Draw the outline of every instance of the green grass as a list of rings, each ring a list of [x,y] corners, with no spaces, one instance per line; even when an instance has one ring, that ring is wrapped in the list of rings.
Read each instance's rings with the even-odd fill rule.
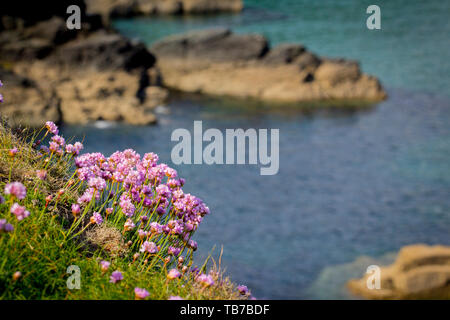
[[[168,281],[166,267],[159,265],[150,268],[143,268],[133,261],[131,254],[115,254],[100,245],[93,246],[84,235],[70,240],[66,239],[65,235],[68,224],[67,218],[70,206],[76,198],[76,191],[72,194],[68,193],[57,203],[46,207],[45,196],[50,195],[56,196],[56,192],[66,184],[72,173],[70,161],[59,161],[48,166],[48,178],[43,182],[37,179],[35,172],[42,167],[42,161],[37,153],[32,147],[32,132],[23,129],[20,134],[15,134],[3,123],[0,127],[0,193],[6,198],[6,202],[0,205],[0,219],[5,219],[14,226],[14,231],[10,233],[0,232],[0,299],[134,299],[134,288],[139,287],[148,290],[150,299],[167,299],[171,296],[179,296],[185,299],[244,299],[248,297],[239,295],[235,285],[226,277],[214,261],[211,271],[216,284],[207,288],[203,287],[188,273],[180,279]],[[3,192],[5,184],[11,181],[21,181],[27,188],[27,197],[19,202],[32,214],[20,222],[9,210],[12,201]],[[80,271],[80,289],[69,289],[67,283],[71,275],[66,269],[73,265],[78,266]],[[111,273],[116,270],[120,270],[125,278],[116,284],[109,282]],[[111,261],[111,265],[106,272],[102,272],[99,264],[101,260]],[[16,147],[19,151],[14,158],[9,155],[9,149]],[[14,279],[14,274],[19,271],[21,275],[18,279]]]

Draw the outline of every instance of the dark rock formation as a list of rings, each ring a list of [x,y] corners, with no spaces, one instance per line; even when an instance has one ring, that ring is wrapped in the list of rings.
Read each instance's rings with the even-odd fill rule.
[[[3,92],[6,101],[0,105],[0,113],[10,117],[13,124],[19,122],[32,126],[41,125],[45,120],[62,121],[69,123],[85,123],[98,120],[125,121],[134,124],[149,124],[157,121],[151,110],[164,101],[167,96],[165,89],[158,87],[160,78],[155,65],[155,58],[142,43],[135,43],[101,25],[100,16],[86,16],[81,30],[68,30],[61,13],[65,14],[66,8],[51,15],[41,8],[36,8],[36,14],[31,21],[28,16],[13,8],[1,13],[3,30],[0,34],[0,78],[5,86]],[[151,86],[152,90],[147,90]]]
[[[213,30],[197,31],[181,35],[170,36],[152,46],[152,51],[159,56],[170,58],[170,57],[188,59],[205,59],[209,61],[244,61],[261,58],[268,50],[268,42],[262,35],[239,35],[231,33],[229,29],[211,29]]]

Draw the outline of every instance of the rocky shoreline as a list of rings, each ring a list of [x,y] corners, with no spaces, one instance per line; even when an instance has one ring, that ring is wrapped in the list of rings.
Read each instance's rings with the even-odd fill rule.
[[[150,49],[156,56],[165,86],[182,91],[216,95],[223,95],[277,102],[295,102],[325,100],[353,100],[374,102],[386,99],[386,94],[380,83],[375,77],[362,73],[357,62],[341,59],[330,59],[318,56],[299,44],[283,44],[271,49],[268,42],[263,36],[255,34],[237,35],[226,29],[201,30],[168,37],[154,44]]]
[[[58,122],[83,124],[99,120],[122,121],[136,125],[145,125],[155,123],[156,118],[152,110],[166,100],[169,92],[160,86],[160,76],[156,66],[156,59],[142,43],[130,41],[104,25],[98,15],[84,15],[81,30],[67,30],[63,16],[55,15],[49,18],[43,11],[39,19],[39,10],[35,17],[38,21],[30,25],[24,24],[21,16],[2,17],[2,25],[0,35],[0,78],[5,84],[6,98],[0,109],[1,113],[9,118],[11,126],[19,123],[29,126],[36,126],[47,120]]]
[[[211,29],[167,37],[147,49],[143,43],[129,40],[112,29],[105,23],[103,13],[95,11],[90,5],[106,2],[110,4],[157,3],[162,1],[138,1],[62,0],[51,9],[38,7],[37,3],[26,11],[20,9],[26,4],[19,0],[13,6],[2,8],[0,18],[0,78],[5,82],[6,98],[0,109],[1,114],[10,118],[10,125],[20,124],[34,126],[46,121],[84,124],[100,120],[125,122],[135,125],[147,125],[157,122],[153,109],[167,100],[170,88],[185,92],[253,99],[262,101],[288,103],[294,102],[330,100],[372,102],[383,100],[387,96],[377,79],[361,72],[357,62],[340,59],[330,59],[317,56],[299,44],[285,44],[272,48],[264,37],[256,34],[238,35],[227,29]],[[78,4],[83,14],[81,30],[68,30],[65,23],[67,5]],[[185,1],[192,5],[197,1]],[[235,3],[231,0],[219,3]],[[211,6],[216,1],[207,1]]]

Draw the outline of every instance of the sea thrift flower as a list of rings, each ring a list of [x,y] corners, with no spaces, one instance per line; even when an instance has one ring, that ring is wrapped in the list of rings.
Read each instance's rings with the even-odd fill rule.
[[[30,212],[26,210],[26,208],[16,203],[14,203],[11,207],[10,211],[14,214],[19,221],[23,220],[24,219],[30,215]]]
[[[162,233],[162,227],[159,223],[155,222],[151,222],[153,223],[150,223],[150,232],[154,234],[158,234]]]
[[[144,241],[145,242],[141,245],[140,252],[146,252],[152,254],[154,254],[158,252],[158,248],[154,242]]]
[[[123,276],[121,272],[117,270],[113,272],[110,277],[110,282],[112,283],[116,283],[122,280],[123,280]]]
[[[122,210],[123,213],[128,217],[129,217],[133,216],[135,211],[135,207],[132,203],[130,198],[125,194],[123,194],[120,199],[120,206]]]
[[[168,254],[171,255],[176,256],[180,253],[181,249],[182,248],[180,248],[169,246],[168,250]]]
[[[11,149],[9,151],[9,155],[12,157],[16,157],[14,156],[18,153],[18,149],[16,148]]]
[[[4,232],[6,233],[11,232],[15,229],[14,228],[11,224],[8,223],[6,219],[0,219],[0,232]]]
[[[3,103],[4,101],[3,96],[4,95],[0,94],[0,103]]]
[[[71,208],[72,212],[72,214],[76,217],[78,216],[81,210],[80,207],[80,205],[76,204],[72,204]]]
[[[50,132],[54,134],[54,135],[58,135],[59,131],[57,126],[56,126],[54,122],[50,121],[47,121],[45,127],[47,128],[48,132]]]
[[[106,261],[101,261],[100,263],[101,269],[103,273],[107,271],[108,270],[110,266],[110,262]]]
[[[196,241],[192,240],[189,240],[188,245],[189,247],[193,249],[193,251],[196,251],[198,246]]]
[[[136,227],[132,220],[131,219],[127,219],[127,220],[124,225],[124,230],[126,231],[130,231]]]
[[[170,281],[171,280],[181,277],[181,273],[176,269],[172,269],[168,272],[167,277]]]
[[[76,142],[73,147],[73,153],[76,155],[78,155],[80,152],[84,147],[82,143],[78,142]]]
[[[106,184],[105,180],[99,177],[94,177],[96,178],[90,178],[88,183],[89,187],[93,188],[100,191],[105,189],[106,188]]]
[[[60,189],[59,191],[58,189],[57,196],[59,199],[63,194],[64,196],[65,190],[64,189]]]
[[[4,193],[12,196],[15,197],[20,200],[24,199],[26,196],[26,189],[24,185],[22,183],[18,182],[11,182],[13,183],[9,183],[5,186]]]
[[[239,285],[237,288],[237,289],[241,295],[247,295],[249,292],[248,288],[246,287],[248,286],[243,285]]]
[[[16,271],[13,275],[13,280],[16,281],[21,278],[22,274],[20,271]]]
[[[179,296],[171,296],[167,299],[170,300],[185,300]]]
[[[102,217],[99,213],[95,212],[94,212],[90,219],[90,221],[93,225],[94,224],[100,225],[103,221]]]
[[[147,298],[149,296],[149,292],[147,290],[140,288],[136,287],[134,291],[135,292],[135,296],[136,300],[141,300]]]
[[[204,287],[208,287],[212,285],[214,285],[214,281],[211,275],[200,274],[202,275],[198,276],[196,280],[201,283]]]
[[[138,237],[142,240],[146,237],[148,236],[148,232],[145,231],[141,229],[139,229],[138,232]]]
[[[52,195],[48,195],[45,199],[46,201],[46,206],[45,204],[46,208],[51,201],[52,201],[53,197]]]
[[[47,176],[47,171],[43,169],[44,170],[37,170],[36,173],[37,177],[41,180],[45,180]]]

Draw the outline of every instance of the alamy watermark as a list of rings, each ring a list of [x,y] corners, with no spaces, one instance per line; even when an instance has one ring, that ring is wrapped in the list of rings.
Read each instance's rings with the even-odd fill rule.
[[[371,265],[367,268],[366,272],[367,274],[371,274],[367,277],[366,284],[368,289],[371,290],[377,289],[377,290],[381,289],[381,270],[379,266],[375,265]]]
[[[261,129],[257,130],[252,128],[246,130],[242,129],[225,129],[225,136],[219,129],[211,128],[203,132],[203,126],[202,121],[194,121],[193,136],[189,130],[180,128],[173,131],[171,137],[171,141],[178,142],[172,149],[171,156],[172,162],[177,165],[182,164],[205,164],[210,165],[214,164],[223,165],[244,164],[261,165],[260,172],[261,175],[274,175],[278,173],[279,169],[279,129],[270,129],[270,141],[269,136],[268,129]],[[203,146],[204,142],[208,142],[207,146]],[[270,155],[268,151],[270,143]]]
[[[67,268],[66,273],[70,275],[66,281],[67,287],[70,291],[75,289],[77,290],[81,289],[81,271],[79,266],[75,265],[71,265]]]
[[[371,15],[366,19],[366,25],[369,30],[374,30],[374,29],[378,30],[381,29],[381,10],[379,6],[377,5],[371,5],[367,7],[366,12],[366,13]]]
[[[71,30],[75,29],[80,30],[81,28],[81,10],[79,6],[75,5],[71,5],[67,7],[66,13],[71,15],[67,18],[66,23],[66,25],[69,30]]]

